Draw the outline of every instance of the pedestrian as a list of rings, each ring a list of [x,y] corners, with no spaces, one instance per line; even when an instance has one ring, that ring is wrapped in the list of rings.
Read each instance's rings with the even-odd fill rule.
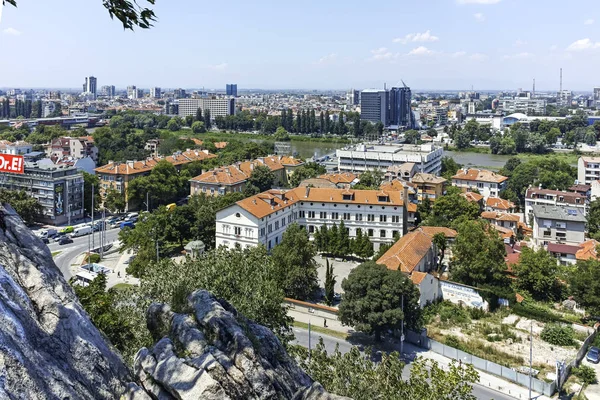
[[[325,317],[324,320],[324,327],[327,327],[327,323]]]
[[[118,277],[120,278],[121,277],[120,272],[119,270],[118,272]]]

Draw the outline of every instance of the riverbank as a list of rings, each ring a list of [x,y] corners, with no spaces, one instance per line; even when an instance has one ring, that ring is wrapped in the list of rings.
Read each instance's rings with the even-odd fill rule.
[[[514,155],[505,155],[491,154],[488,149],[480,149],[489,151],[457,151],[450,149],[443,154],[452,158],[458,163],[466,167],[487,169],[494,170],[500,170],[510,158],[515,157],[519,159],[523,162],[536,159],[552,157],[565,162],[576,168],[578,159],[581,155],[580,153],[571,151],[552,152],[544,154],[522,153]],[[584,154],[587,156],[595,157],[600,156],[600,154]]]

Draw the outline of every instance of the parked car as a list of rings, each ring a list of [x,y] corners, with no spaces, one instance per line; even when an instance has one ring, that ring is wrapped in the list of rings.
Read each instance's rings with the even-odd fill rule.
[[[92,232],[92,227],[90,226],[83,226],[85,227],[76,228],[71,235],[71,238],[74,238],[82,236],[91,234]]]
[[[135,228],[135,226],[134,222],[130,221],[120,222],[120,229],[122,230],[127,228],[131,229]]]
[[[125,221],[137,221],[137,219],[139,215],[139,213],[135,212],[134,212],[127,214],[127,215],[124,220]]]
[[[74,231],[74,227],[72,226],[67,226],[59,231],[60,234],[65,234],[72,233]]]
[[[49,239],[46,237],[42,238],[41,239],[43,243],[48,244],[50,243]]]
[[[586,358],[589,362],[597,364],[600,362],[600,350],[596,347],[590,347],[590,348],[587,354]]]
[[[66,236],[63,236],[58,242],[59,245],[63,245],[73,243],[73,241],[70,237]]]
[[[58,230],[54,229],[50,228],[51,229],[45,229],[40,231],[39,233],[39,237],[42,238],[50,238],[56,236],[58,232],[56,231]]]

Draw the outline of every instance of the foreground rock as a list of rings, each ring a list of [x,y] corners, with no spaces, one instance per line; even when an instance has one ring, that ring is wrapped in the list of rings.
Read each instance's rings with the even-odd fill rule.
[[[120,357],[111,348],[83,310],[74,293],[54,263],[48,248],[23,224],[12,208],[0,206],[0,398],[33,399],[115,399],[126,390],[126,384],[131,378],[127,369]]]
[[[271,331],[246,319],[228,304],[216,299],[208,292],[200,290],[193,293],[188,299],[191,315],[173,313],[167,305],[155,304],[148,311],[148,327],[158,341],[152,349],[142,348],[136,356],[134,371],[142,387],[131,386],[128,397],[132,399],[145,399],[147,393],[159,399],[341,399],[341,397],[328,394],[303,371],[296,364],[287,354],[283,346]]]

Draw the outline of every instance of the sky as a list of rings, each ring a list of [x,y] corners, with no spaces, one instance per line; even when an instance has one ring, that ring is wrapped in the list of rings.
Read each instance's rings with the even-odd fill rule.
[[[600,86],[600,6],[597,0],[382,0],[306,0],[302,1],[248,0],[209,1],[191,0],[158,0],[155,9],[159,21],[149,30],[124,31],[119,21],[110,19],[100,0],[18,0],[19,8],[5,6],[0,15],[0,87],[80,88],[86,75],[97,76],[99,85],[151,87],[224,88],[226,83],[237,83],[239,89],[361,89],[397,85],[401,79],[414,90],[502,90],[531,89],[535,77],[537,91],[556,91],[559,86],[559,69],[563,67],[563,88],[578,91],[591,91],[594,86]]]

